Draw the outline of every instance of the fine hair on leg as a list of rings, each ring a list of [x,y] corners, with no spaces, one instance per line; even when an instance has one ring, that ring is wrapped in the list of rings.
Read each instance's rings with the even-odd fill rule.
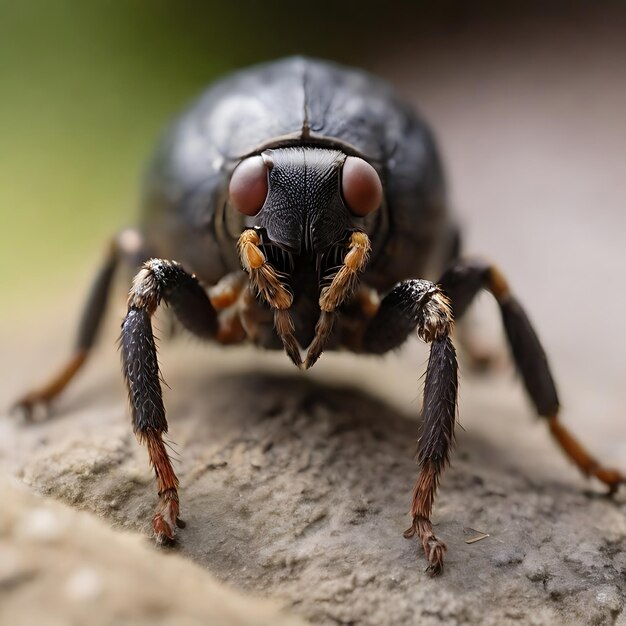
[[[168,428],[162,395],[161,382],[156,345],[152,329],[151,318],[162,300],[169,304],[182,325],[199,337],[207,338],[215,335],[218,327],[217,315],[203,287],[176,262],[153,259],[145,263],[135,278],[129,294],[127,314],[122,324],[120,343],[123,371],[128,390],[134,430],[140,442],[146,444],[150,461],[156,474],[159,498],[159,504],[153,518],[152,525],[157,542],[171,541],[175,538],[176,528],[181,525],[179,517],[178,481],[163,440]]]
[[[434,500],[441,475],[446,466],[454,439],[454,430],[457,408],[458,372],[456,352],[450,337],[453,325],[453,318],[449,300],[438,286],[428,281],[415,279],[397,284],[384,298],[364,334],[361,347],[363,351],[380,354],[397,347],[404,342],[409,332],[416,329],[419,337],[431,345],[426,375],[418,445],[418,458],[420,473],[413,492],[411,509],[412,525],[405,533],[406,538],[418,536],[428,563],[427,571],[433,576],[443,572],[443,560],[446,549],[445,543],[435,536],[432,528],[431,517]]]
[[[443,572],[443,559],[447,546],[435,536],[432,530],[431,516],[434,500],[442,472],[448,463],[451,449],[454,442],[454,430],[457,406],[458,370],[455,349],[448,335],[432,341],[425,383],[418,444],[418,460],[420,467],[420,474],[414,490],[411,510],[412,526],[404,533],[407,538],[417,534],[421,541],[424,552],[428,562],[428,572],[434,576]]]

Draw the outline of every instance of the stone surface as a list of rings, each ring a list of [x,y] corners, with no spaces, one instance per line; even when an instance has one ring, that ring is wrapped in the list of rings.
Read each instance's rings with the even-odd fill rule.
[[[316,624],[482,623],[610,623],[622,612],[626,581],[626,505],[601,497],[599,489],[589,490],[559,458],[540,423],[533,428],[517,393],[521,413],[488,417],[511,420],[497,442],[459,428],[459,450],[443,481],[435,512],[436,532],[449,543],[444,577],[430,580],[417,543],[403,538],[416,467],[413,458],[416,423],[407,410],[402,412],[373,387],[368,392],[341,381],[350,375],[373,380],[382,363],[346,356],[324,357],[335,380],[291,374],[281,355],[258,355],[252,350],[223,350],[171,344],[161,351],[165,363],[176,362],[176,376],[167,378],[175,390],[167,394],[181,486],[182,515],[187,524],[175,549],[236,588],[276,598]],[[42,424],[5,426],[1,461],[36,491],[106,517],[115,526],[148,535],[156,495],[146,456],[130,431],[121,389],[112,371],[101,377],[95,399],[88,402],[59,402],[59,416]],[[479,397],[486,392],[503,413],[512,384],[511,379],[469,380]],[[88,571],[67,582],[68,594],[96,594],[97,585]],[[407,359],[422,361],[424,355],[415,350],[386,364],[402,379],[417,378],[400,367]],[[44,518],[33,517],[25,528],[32,537],[56,532]],[[514,444],[526,459],[521,468],[511,450]],[[481,532],[490,536],[474,543],[465,543]],[[254,360],[264,373],[245,367]],[[468,411],[477,412],[480,401],[472,401]]]
[[[106,524],[92,516],[31,495],[4,480],[0,480],[0,498],[3,504],[0,514],[0,623],[21,626],[40,624],[51,626],[90,624],[94,626],[149,625],[196,626],[211,624],[218,626],[305,626],[302,620],[282,614],[274,604],[229,590],[204,571],[174,554],[160,553],[139,536],[112,531]]]

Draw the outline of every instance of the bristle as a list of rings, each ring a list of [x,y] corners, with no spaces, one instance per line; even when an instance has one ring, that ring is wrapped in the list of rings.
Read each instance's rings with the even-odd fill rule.
[[[317,361],[321,355],[332,332],[336,315],[334,312],[330,312],[322,311],[319,319],[316,325],[315,336],[308,349],[304,365],[304,369],[310,369]]]
[[[276,309],[274,312],[274,323],[277,333],[281,339],[286,352],[293,363],[300,369],[303,367],[299,346],[294,334],[295,330],[292,318],[287,310]]]

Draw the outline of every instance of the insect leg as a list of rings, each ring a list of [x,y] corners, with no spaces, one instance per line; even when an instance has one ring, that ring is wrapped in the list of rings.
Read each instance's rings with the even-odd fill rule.
[[[462,348],[467,366],[476,372],[484,372],[495,369],[496,364],[500,361],[500,354],[485,347],[480,341],[476,341],[476,318],[472,311],[467,315],[459,316],[455,309],[455,344]],[[452,224],[448,236],[448,250],[443,267],[451,267],[463,258],[464,242],[461,230],[457,224]]]
[[[430,519],[435,495],[441,475],[448,462],[450,450],[453,442],[457,405],[458,371],[456,353],[450,338],[453,322],[449,300],[436,285],[424,280],[411,280],[398,284],[382,301],[380,307],[365,333],[362,347],[368,352],[381,353],[398,346],[406,339],[408,333],[417,327],[418,336],[431,344],[425,383],[418,446],[418,460],[420,467],[420,474],[414,489],[411,509],[412,525],[404,534],[408,539],[416,534],[420,540],[429,565],[427,571],[434,576],[443,572],[443,557],[446,550],[446,544],[434,535]]]
[[[66,362],[47,382],[23,395],[15,404],[16,408],[21,410],[27,417],[31,416],[36,406],[40,404],[46,405],[59,395],[84,365],[95,342],[102,322],[115,272],[121,260],[130,254],[131,241],[134,235],[134,242],[138,248],[141,242],[140,235],[134,231],[124,231],[110,242],[104,262],[94,278],[82,312],[72,354]]]
[[[145,263],[133,282],[128,301],[128,312],[123,322],[120,340],[123,370],[128,389],[133,421],[133,428],[140,441],[147,445],[150,461],[155,471],[160,502],[153,519],[154,532],[158,543],[174,539],[179,514],[178,481],[162,437],[168,429],[162,395],[156,345],[152,330],[151,318],[162,299],[171,307],[182,325],[197,336],[208,338],[216,334],[218,326],[217,316],[205,291],[196,279],[184,271],[180,265],[174,262],[153,259]]]
[[[462,316],[477,293],[484,288],[493,294],[499,305],[504,327],[514,360],[525,387],[539,415],[547,419],[550,432],[563,451],[586,476],[592,475],[608,486],[611,494],[625,481],[626,477],[618,471],[604,466],[586,450],[559,420],[559,401],[556,388],[544,350],[523,308],[512,294],[505,278],[497,268],[484,262],[472,260],[458,260],[445,272],[440,281],[442,287],[451,300],[456,318]]]

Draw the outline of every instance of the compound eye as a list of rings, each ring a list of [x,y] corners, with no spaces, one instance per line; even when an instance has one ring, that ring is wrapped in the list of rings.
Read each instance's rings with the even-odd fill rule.
[[[358,157],[348,156],[345,160],[342,173],[342,191],[344,199],[351,213],[360,217],[364,217],[379,207],[382,201],[382,185],[376,170],[364,160]]]
[[[231,203],[237,211],[249,216],[254,216],[260,211],[265,201],[268,191],[267,168],[261,155],[244,159],[235,169],[232,175],[229,186],[229,197]]]

